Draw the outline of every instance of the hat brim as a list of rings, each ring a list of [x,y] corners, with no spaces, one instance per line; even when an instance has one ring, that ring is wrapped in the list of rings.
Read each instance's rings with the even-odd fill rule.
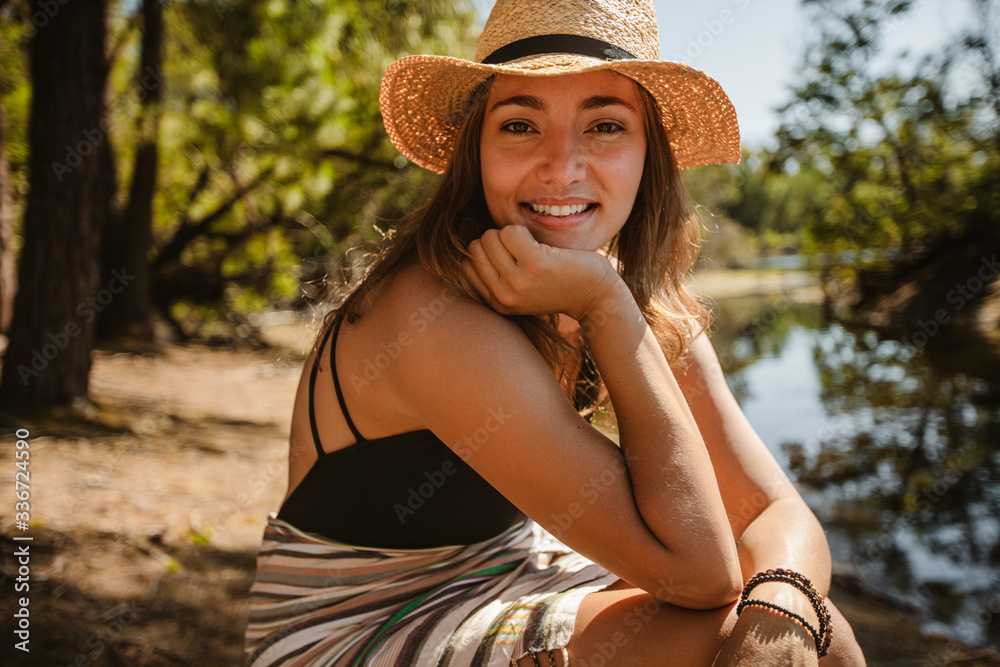
[[[524,76],[554,76],[608,69],[632,78],[652,95],[660,108],[662,120],[679,168],[724,163],[739,163],[740,144],[738,123],[734,107],[720,85],[705,73],[682,63],[651,60],[603,60],[570,54],[545,54],[498,65],[490,65],[444,56],[407,56],[392,63],[383,76],[379,101],[386,131],[399,152],[415,164],[437,173],[443,173],[450,161],[459,124],[466,113],[470,94],[492,74],[514,74]]]

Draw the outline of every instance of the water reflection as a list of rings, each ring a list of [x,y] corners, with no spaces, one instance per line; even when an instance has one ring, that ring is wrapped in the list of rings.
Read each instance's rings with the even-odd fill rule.
[[[850,331],[837,324],[824,323],[819,306],[790,303],[782,299],[720,301],[714,342],[733,390],[749,418],[829,530],[834,556],[869,587],[913,606],[924,617],[926,628],[976,643],[1000,644],[1000,435],[1000,375],[996,353],[969,340],[934,339],[924,352],[866,330]]]

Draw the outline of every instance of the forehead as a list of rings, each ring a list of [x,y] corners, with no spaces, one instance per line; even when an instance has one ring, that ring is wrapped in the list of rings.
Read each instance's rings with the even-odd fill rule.
[[[526,76],[506,74],[497,75],[490,90],[489,100],[492,102],[517,95],[522,95],[555,100],[570,100],[583,99],[595,96],[619,98],[633,105],[635,109],[639,109],[639,99],[636,84],[632,79],[610,70],[599,70],[588,72],[556,76]]]

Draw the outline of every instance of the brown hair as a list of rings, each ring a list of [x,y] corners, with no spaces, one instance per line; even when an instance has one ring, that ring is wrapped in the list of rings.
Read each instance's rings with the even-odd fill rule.
[[[617,267],[672,365],[681,359],[689,342],[709,325],[709,313],[686,289],[682,282],[694,264],[700,248],[699,224],[692,202],[682,181],[654,98],[636,82],[642,106],[647,142],[645,164],[634,206],[623,228],[610,244],[609,256],[617,260]],[[325,317],[323,332],[335,317],[343,316],[349,323],[358,320],[377,300],[380,292],[394,272],[418,259],[434,277],[479,302],[483,302],[463,274],[462,265],[467,258],[466,247],[494,226],[486,205],[480,169],[480,132],[492,83],[492,76],[473,93],[459,129],[452,158],[430,202],[403,218],[348,286],[343,302]],[[546,316],[511,316],[555,371],[565,369],[567,359],[578,352],[558,333],[556,315]],[[574,381],[560,375],[560,379],[568,394]],[[592,406],[597,394],[593,386],[588,393]]]

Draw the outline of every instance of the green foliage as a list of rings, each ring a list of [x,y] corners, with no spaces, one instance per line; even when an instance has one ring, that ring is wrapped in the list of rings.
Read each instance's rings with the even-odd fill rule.
[[[474,12],[469,3],[440,0],[311,0],[176,0],[164,4],[163,70],[139,72],[143,36],[137,2],[110,2],[107,111],[121,203],[126,201],[135,152],[143,134],[149,130],[142,103],[151,82],[163,81],[156,132],[160,166],[153,210],[153,278],[160,309],[187,333],[206,333],[205,325],[213,321],[246,322],[251,311],[294,305],[304,291],[301,286],[336,271],[344,249],[376,239],[389,224],[421,201],[435,177],[412,166],[393,148],[384,131],[378,107],[379,86],[384,68],[402,55],[440,53],[471,57],[475,49]],[[24,193],[28,152],[27,122],[30,93],[26,37],[31,28],[29,5],[25,0],[13,0],[0,9],[0,90],[7,116],[6,141],[17,193]]]
[[[151,82],[163,80],[156,132],[160,163],[153,207],[152,276],[161,311],[187,333],[216,334],[212,323],[247,323],[252,312],[295,304],[305,291],[329,272],[338,273],[342,251],[379,237],[390,223],[422,201],[435,177],[410,165],[388,142],[378,109],[379,84],[386,65],[405,55],[427,52],[472,57],[476,38],[472,4],[439,0],[310,0],[176,0],[164,4],[163,70],[140,73],[142,25],[138,2],[110,2],[107,110],[120,202],[126,201],[136,149],[148,126],[142,103]],[[6,142],[17,194],[24,195],[27,179],[27,121],[31,91],[27,65],[27,36],[31,29],[29,2],[13,0],[0,8],[0,91],[7,117]]]
[[[27,186],[27,167],[29,151],[27,134],[31,95],[28,72],[29,65],[26,44],[26,37],[31,24],[28,20],[27,3],[14,2],[0,10],[0,94],[5,114],[4,137],[15,193],[25,194]]]
[[[1000,227],[1000,74],[998,67],[997,1],[971,0],[976,23],[952,39],[954,46],[946,52],[918,60],[905,55],[895,60],[889,72],[875,72],[872,63],[879,56],[884,32],[902,27],[914,3],[889,0],[867,0],[844,3],[831,0],[803,0],[819,31],[809,48],[793,99],[783,108],[777,151],[762,150],[746,155],[740,165],[699,169],[684,176],[693,196],[724,224],[733,220],[749,232],[757,252],[793,247],[824,266],[831,260],[852,262],[831,271],[850,282],[857,270],[885,268],[889,263],[910,261],[971,230],[990,230]],[[706,248],[712,254],[711,233]]]
[[[1000,174],[1000,96],[995,71],[979,68],[980,80],[958,86],[950,75],[960,59],[971,57],[967,48],[909,63],[912,72],[872,73],[870,62],[879,53],[882,32],[906,15],[912,3],[887,0],[847,4],[821,0],[806,0],[804,4],[817,14],[815,24],[824,26],[815,47],[808,48],[806,66],[794,98],[783,110],[783,123],[778,135],[781,145],[773,161],[795,175],[785,180],[805,179],[812,189],[811,202],[797,210],[805,231],[804,248],[807,252],[833,254],[875,249],[870,255],[874,265],[919,257],[932,247],[971,228],[997,224],[997,179]],[[959,44],[975,42],[992,58],[989,25],[972,26]],[[996,12],[991,3],[980,0],[974,3],[980,11]]]
[[[374,225],[412,207],[431,180],[400,157],[386,137],[378,110],[378,90],[382,72],[394,59],[412,53],[473,53],[472,8],[436,0],[383,3],[328,0],[300,3],[277,0],[189,1],[169,4],[166,11],[165,94],[160,132],[161,167],[153,230],[161,250],[180,232],[199,231],[178,253],[161,254],[153,260],[163,268],[175,262],[219,274],[232,289],[224,289],[223,311],[291,305],[299,294],[298,281],[315,280],[334,268],[329,259],[339,257],[343,248],[374,237]],[[202,230],[198,222],[212,218]]]
[[[746,263],[748,259],[777,250],[801,250],[802,240],[800,236],[805,220],[822,208],[829,195],[828,179],[810,171],[787,172],[771,151],[761,150],[745,154],[739,165],[719,165],[702,168],[685,173],[685,181],[694,199],[711,213],[724,233],[729,221],[734,221],[749,234],[743,248],[735,252],[740,256],[718,257],[719,249],[711,232],[705,240],[707,253],[715,260],[733,266]],[[734,253],[729,249],[724,255]]]

